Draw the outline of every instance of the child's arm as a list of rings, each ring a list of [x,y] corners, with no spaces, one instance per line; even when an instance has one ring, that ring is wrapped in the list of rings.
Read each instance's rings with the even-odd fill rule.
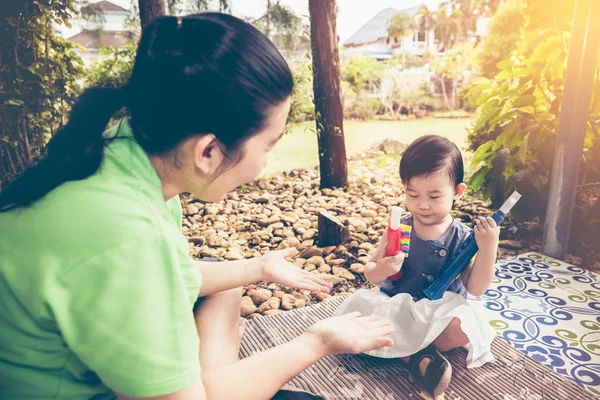
[[[400,271],[404,260],[405,255],[401,251],[397,256],[386,257],[385,255],[387,244],[387,229],[383,235],[374,254],[372,256],[369,262],[365,265],[364,274],[366,279],[371,283],[376,285],[379,284],[389,277]]]
[[[462,278],[466,288],[467,292],[474,296],[479,296],[483,295],[490,285],[494,276],[496,258],[499,240],[499,228],[494,220],[489,217],[485,218],[481,217],[476,220],[476,225],[474,229],[475,237],[479,250],[473,263],[465,271]]]

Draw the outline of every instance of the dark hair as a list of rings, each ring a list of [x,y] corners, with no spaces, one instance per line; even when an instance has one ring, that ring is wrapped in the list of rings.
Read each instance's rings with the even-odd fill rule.
[[[460,151],[456,145],[446,138],[436,135],[425,135],[411,143],[405,151],[402,156],[400,164],[400,176],[404,184],[408,185],[413,178],[426,177],[441,172],[444,168],[455,187],[464,181],[464,169],[462,156]]]
[[[148,154],[164,154],[175,148],[183,139],[195,134],[213,133],[230,159],[239,157],[243,143],[264,128],[271,109],[291,96],[293,88],[293,77],[288,65],[274,45],[258,30],[242,20],[229,15],[217,13],[204,13],[179,19],[175,17],[162,17],[155,20],[143,30],[130,80],[125,87],[119,89],[99,88],[87,89],[80,97],[70,113],[69,121],[48,143],[46,156],[0,193],[0,212],[31,204],[64,182],[85,179],[97,171],[101,163],[106,142],[102,135],[111,117],[125,106],[131,114],[130,122],[137,142]]]

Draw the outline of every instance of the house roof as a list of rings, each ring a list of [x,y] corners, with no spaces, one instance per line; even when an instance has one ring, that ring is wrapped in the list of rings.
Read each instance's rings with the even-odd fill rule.
[[[97,6],[103,11],[108,12],[122,12],[129,13],[129,11],[128,10],[113,3],[109,1],[104,0],[96,3],[94,4]]]
[[[414,16],[420,7],[420,5],[398,11],[392,8],[383,9],[351,36],[344,44],[344,46],[358,46],[364,44],[375,42],[379,39],[388,37],[387,29],[388,31],[389,22],[393,16],[399,13],[405,13]]]
[[[128,31],[103,31],[99,32],[93,31],[85,30],[69,38],[73,42],[87,49],[94,49],[111,46],[120,47],[124,46],[131,38],[132,33]]]

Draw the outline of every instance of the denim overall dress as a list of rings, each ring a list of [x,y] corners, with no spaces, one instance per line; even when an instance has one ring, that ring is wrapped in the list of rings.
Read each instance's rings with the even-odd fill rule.
[[[407,293],[413,296],[414,302],[424,298],[423,289],[430,285],[439,275],[442,267],[471,231],[472,229],[455,219],[447,230],[440,238],[433,240],[424,240],[418,237],[413,230],[411,235],[409,251],[409,256],[405,258],[402,267],[403,275],[396,281],[385,280],[380,286],[380,291],[391,297],[400,293]],[[467,292],[461,279],[456,279],[448,289],[448,291],[454,292],[466,298]],[[401,220],[402,224],[413,226],[413,217],[410,213],[403,216]]]

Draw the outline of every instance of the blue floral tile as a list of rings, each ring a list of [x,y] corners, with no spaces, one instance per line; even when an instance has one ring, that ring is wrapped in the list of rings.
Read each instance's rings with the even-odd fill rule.
[[[469,299],[475,304],[484,308],[490,324],[497,332],[498,336],[535,360],[574,381],[600,398],[600,275],[585,270],[537,253],[528,253],[513,258],[500,261],[496,268],[495,278],[491,286],[482,297]]]

